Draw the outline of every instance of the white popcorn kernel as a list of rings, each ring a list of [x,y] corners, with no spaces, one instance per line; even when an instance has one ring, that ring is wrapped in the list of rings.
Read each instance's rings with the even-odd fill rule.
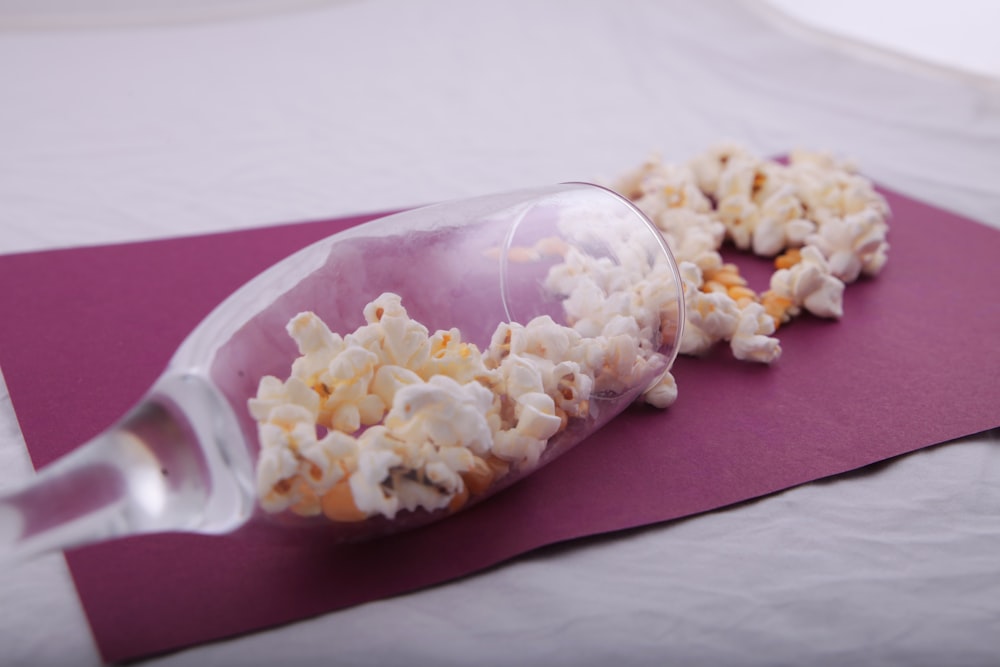
[[[885,241],[887,228],[879,213],[869,209],[841,218],[832,218],[825,221],[818,231],[807,238],[807,242],[814,246],[824,255],[830,266],[830,272],[845,283],[850,283],[856,280],[871,257],[880,253],[884,255],[888,247]],[[885,260],[874,259],[869,265],[876,266]]]
[[[546,393],[554,398],[556,406],[571,417],[582,417],[587,415],[589,408],[589,401],[593,387],[592,371],[588,372],[582,369],[579,363],[573,362],[562,362],[553,366],[543,379]],[[603,365],[603,356],[600,364],[597,368]]]
[[[779,341],[771,336],[775,331],[775,324],[773,320],[759,303],[751,303],[741,309],[739,320],[730,342],[734,357],[740,360],[764,363],[771,363],[780,357],[781,351]]]
[[[387,405],[379,395],[373,393],[365,396],[356,404],[359,415],[360,424],[364,426],[370,426],[379,423],[382,419],[387,409]]]
[[[464,472],[472,469],[475,464],[476,457],[468,448],[462,447],[443,447],[437,449],[436,454],[440,462],[445,465],[451,470],[458,472]]]
[[[286,449],[278,447],[268,447],[261,450],[258,460],[256,475],[257,494],[263,508],[269,512],[278,512],[286,509],[296,501],[291,494],[291,486],[282,487],[280,483],[284,480],[292,478],[297,472],[298,462],[292,452]]]
[[[351,475],[348,481],[355,504],[359,510],[369,515],[382,514],[391,520],[399,509],[398,498],[389,486],[391,471],[403,464],[403,459],[392,449],[396,445],[383,427],[376,426],[364,432],[358,440],[357,468]]]
[[[862,274],[869,276],[875,276],[880,272],[887,262],[888,243],[881,243],[876,249],[864,258],[862,268]]]
[[[291,338],[296,342],[300,354],[305,355],[320,353],[336,353],[343,345],[343,340],[339,335],[332,333],[323,321],[314,312],[302,312],[293,317],[289,322],[286,329]]]
[[[559,325],[548,316],[542,316],[531,319],[526,326],[512,331],[510,352],[517,355],[530,354],[545,359],[554,361],[566,358],[571,347],[578,342],[581,337],[578,333],[569,328]]]
[[[411,443],[429,442],[442,447],[463,445],[476,453],[485,453],[490,447],[492,435],[485,416],[493,404],[493,395],[491,391],[474,382],[463,385],[446,376],[436,376],[426,383],[405,386],[397,392],[392,406],[385,419],[386,426],[394,436]]]
[[[396,293],[386,292],[381,294],[375,299],[363,308],[363,314],[366,321],[370,324],[378,324],[385,315],[403,318],[408,318],[407,312],[402,305],[402,298]]]
[[[424,382],[424,380],[412,370],[397,365],[385,365],[379,367],[375,373],[371,386],[372,393],[379,397],[386,408],[394,403],[396,393],[403,387]]]
[[[674,403],[678,396],[678,391],[675,379],[670,372],[666,372],[656,383],[642,394],[641,400],[650,405],[657,408],[664,409],[668,407]]]
[[[401,315],[386,311],[377,325],[371,325],[381,327],[383,334],[381,345],[383,363],[393,364],[413,368],[425,362],[429,352],[428,330],[424,326],[406,316],[405,311]]]
[[[607,345],[608,351],[605,358],[605,367],[609,372],[601,373],[595,380],[595,390],[599,393],[611,392],[618,393],[632,383],[635,378],[634,368],[639,358],[639,351],[636,339],[626,333],[607,338]]]
[[[460,490],[463,486],[462,478],[456,471],[444,461],[436,461],[427,464],[424,469],[426,480],[449,497]]]
[[[716,341],[723,340],[729,340],[732,336],[738,322],[740,309],[736,302],[724,292],[702,292],[698,290],[686,290],[688,322],[693,328],[701,331],[709,338]]]
[[[657,217],[672,210],[687,210],[701,213],[711,211],[711,203],[699,187],[696,178],[690,167],[666,164],[657,159],[646,163],[644,170],[638,174],[638,179],[632,179],[632,183],[623,182],[618,185],[632,192],[631,199],[650,219],[655,221]]]
[[[258,421],[269,420],[271,411],[278,407],[288,404],[297,405],[311,415],[314,421],[319,409],[319,397],[299,379],[292,377],[286,383],[273,376],[263,376],[259,382],[257,396],[248,401],[248,407],[251,414]]]
[[[717,214],[727,229],[728,238],[739,248],[745,250],[750,249],[754,230],[758,222],[757,207],[749,197],[744,194],[739,193],[729,195],[720,200],[717,209]]]
[[[496,432],[492,453],[504,460],[508,461],[529,469],[537,465],[546,445],[544,441],[525,435],[514,430]]]
[[[351,436],[338,431],[330,431],[322,439],[313,441],[301,447],[300,452],[303,459],[312,465],[306,474],[317,490],[322,493],[327,490],[343,478],[348,469],[353,467],[353,462],[357,455],[357,441]]]
[[[288,323],[287,332],[295,340],[301,355],[293,362],[291,376],[299,379],[310,386],[314,384],[318,375],[326,369],[332,359],[344,349],[344,341],[340,336],[329,331],[325,324],[313,312],[305,312],[297,315]]]
[[[267,423],[274,425],[290,433],[299,425],[308,424],[313,424],[313,413],[300,405],[292,403],[275,406],[269,413]]]
[[[815,224],[803,218],[803,208],[792,185],[783,185],[771,194],[759,207],[758,221],[754,231],[751,245],[754,253],[760,256],[772,256],[779,253],[790,244],[801,245],[807,236],[815,230]]]
[[[501,363],[500,370],[506,394],[515,400],[522,395],[538,392],[544,392],[544,384],[540,368],[528,357],[520,355],[510,355]]]
[[[379,514],[383,515],[390,519],[394,518],[399,506],[398,498],[393,493],[389,493],[381,484],[372,484],[358,471],[350,476],[348,483],[351,491],[351,495],[358,510],[369,516]]]
[[[515,410],[517,421],[515,428],[519,434],[539,440],[547,440],[561,428],[561,418],[555,415],[555,402],[548,394],[538,392],[534,392],[518,396]]]
[[[431,512],[446,506],[454,493],[443,492],[435,486],[401,476],[397,476],[393,483],[393,494],[398,510],[414,511],[421,508]]]
[[[718,190],[720,177],[726,166],[734,159],[747,158],[751,155],[743,146],[729,142],[724,142],[711,147],[703,153],[690,160],[687,165],[691,170],[700,189],[706,193],[714,193]]]
[[[677,262],[690,262],[696,265],[703,271],[715,270],[723,264],[722,255],[717,251],[722,242],[722,238],[716,238],[715,231],[703,229],[690,229],[685,233],[665,234],[665,240],[672,251]],[[716,223],[724,235],[725,228],[721,223]]]
[[[429,353],[426,361],[416,371],[424,380],[436,375],[447,375],[462,384],[475,380],[488,378],[492,375],[485,365],[483,356],[475,345],[463,342],[459,330],[453,329],[446,331],[437,331],[429,338]]]
[[[342,403],[333,410],[330,416],[330,428],[341,431],[345,433],[354,433],[360,429],[361,425],[361,418],[360,411],[357,405],[353,403]]]
[[[801,252],[801,261],[790,268],[778,270],[771,278],[771,290],[778,295],[790,299],[796,307],[803,307],[819,317],[838,318],[843,314],[842,301],[844,283],[832,275],[828,264],[820,251],[813,246],[805,246]]]
[[[329,393],[328,401],[338,403],[344,401],[355,401],[361,399],[367,392],[367,388],[373,376],[379,360],[375,354],[361,346],[351,345],[346,348],[332,360],[326,371],[321,375],[320,379],[324,385],[323,390]]]

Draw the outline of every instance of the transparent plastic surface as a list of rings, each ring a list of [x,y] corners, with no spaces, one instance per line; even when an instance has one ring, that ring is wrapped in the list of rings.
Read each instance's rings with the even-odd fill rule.
[[[0,549],[19,556],[145,532],[180,531],[226,534],[248,523],[323,531],[338,539],[362,539],[422,525],[485,499],[551,461],[609,421],[668,371],[676,354],[684,318],[681,284],[674,261],[655,227],[623,197],[594,185],[570,184],[444,203],[389,216],[318,241],[259,275],[227,299],[191,333],[143,402],[116,426],[41,472],[29,487],[0,498]],[[464,406],[463,392],[492,392],[484,419],[493,434],[470,445],[456,425],[447,443],[414,424],[426,415],[386,402],[363,422],[316,423],[314,434],[319,440],[333,430],[349,450],[336,461],[336,475],[318,479],[313,461],[285,436],[281,460],[293,466],[269,482],[262,460],[275,460],[273,437],[266,457],[260,449],[264,423],[284,423],[262,408],[250,409],[266,377],[286,381],[303,350],[285,328],[301,313],[310,313],[338,339],[377,329],[386,340],[365,343],[380,360],[372,366],[406,366],[391,354],[388,332],[399,320],[426,331],[431,352],[483,361],[474,381],[448,384]],[[378,431],[398,450],[383,479],[365,473],[379,495],[374,509],[357,478],[365,467],[364,441]],[[563,386],[516,392],[517,364],[542,378],[561,368]],[[309,377],[324,415],[339,409],[322,368]],[[382,317],[369,303],[393,294],[405,310],[405,318]],[[453,368],[431,359],[411,368],[425,384]],[[349,520],[328,508],[328,496],[346,491],[358,496],[346,502],[355,511]],[[559,349],[519,349],[557,339],[572,341],[577,360],[561,359]],[[552,426],[524,441],[529,416]],[[451,470],[426,465],[427,457],[450,460]],[[351,380],[364,392],[376,393],[372,379]],[[531,445],[514,452],[498,442]]]

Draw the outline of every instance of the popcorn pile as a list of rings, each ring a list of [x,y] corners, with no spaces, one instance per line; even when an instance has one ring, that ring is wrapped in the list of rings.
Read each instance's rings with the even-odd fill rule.
[[[257,423],[261,448],[257,465],[257,492],[262,508],[271,514],[288,510],[300,516],[324,516],[336,522],[357,521],[380,515],[392,520],[401,510],[458,510],[473,496],[483,496],[501,481],[535,468],[553,437],[580,421],[598,418],[596,399],[648,384],[665,368],[662,359],[642,333],[660,325],[649,307],[631,308],[623,290],[609,290],[610,299],[622,307],[593,311],[588,307],[608,305],[580,294],[581,284],[613,280],[617,270],[568,253],[572,265],[550,276],[551,283],[564,285],[577,309],[578,328],[563,326],[544,315],[524,324],[500,323],[485,352],[463,340],[458,328],[433,332],[409,317],[398,294],[384,293],[364,308],[365,324],[345,337],[333,332],[313,312],[300,313],[286,325],[300,352],[286,381],[269,375],[260,379],[257,396],[247,403]],[[657,289],[648,283],[638,289],[655,300]],[[575,270],[587,277],[575,281],[567,276]]]
[[[886,263],[889,208],[883,197],[850,165],[820,153],[793,151],[787,165],[754,156],[740,146],[720,145],[680,166],[650,159],[609,186],[633,201],[658,226],[681,269],[687,312],[680,353],[699,355],[721,341],[728,341],[736,359],[769,363],[781,356],[781,346],[773,335],[779,327],[805,311],[824,318],[840,318],[843,314],[842,299],[845,286],[864,276],[876,276]],[[727,239],[738,248],[765,257],[777,256],[769,290],[759,294],[750,289],[735,265],[724,263],[719,250]]]

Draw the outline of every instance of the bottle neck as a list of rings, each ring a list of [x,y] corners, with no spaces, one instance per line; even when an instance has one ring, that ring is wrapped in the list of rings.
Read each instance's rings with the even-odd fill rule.
[[[46,552],[127,536],[156,532],[226,533],[240,526],[249,517],[252,507],[246,448],[232,422],[231,410],[205,380],[196,375],[166,375],[122,421],[44,469],[25,487],[0,498],[0,559],[22,559]]]

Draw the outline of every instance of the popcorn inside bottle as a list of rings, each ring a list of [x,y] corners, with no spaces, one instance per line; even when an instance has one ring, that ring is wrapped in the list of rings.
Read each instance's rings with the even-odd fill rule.
[[[465,339],[458,328],[433,331],[410,317],[400,294],[385,291],[363,308],[365,324],[346,334],[331,331],[319,316],[309,311],[296,314],[285,327],[299,352],[286,378],[264,375],[247,407],[256,422],[260,448],[256,468],[256,491],[260,507],[269,514],[324,518],[337,524],[367,522],[415,523],[460,509],[507,486],[572,446],[645,391],[651,404],[664,408],[676,399],[676,386],[668,371],[670,360],[661,352],[661,340],[675,341],[678,326],[677,281],[664,274],[670,268],[637,255],[616,262],[594,257],[547,237],[529,248],[507,248],[509,261],[526,263],[554,253],[562,259],[549,269],[542,286],[562,303],[567,325],[544,314],[523,323],[500,321],[483,350]]]

